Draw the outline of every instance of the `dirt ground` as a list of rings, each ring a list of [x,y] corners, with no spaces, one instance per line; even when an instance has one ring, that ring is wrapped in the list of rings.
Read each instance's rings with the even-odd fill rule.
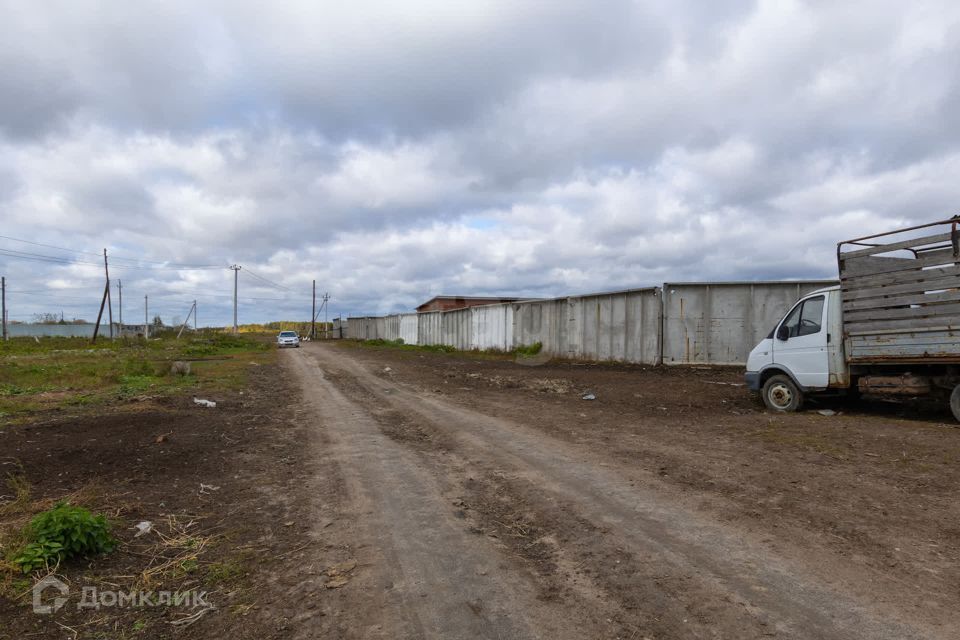
[[[360,563],[354,583],[338,591],[325,620],[339,622],[313,637],[954,638],[959,627],[960,535],[956,500],[960,432],[946,413],[913,407],[822,405],[797,416],[767,414],[741,384],[737,369],[657,368],[571,363],[531,367],[500,359],[345,345],[318,345],[287,354],[284,363],[301,381],[308,411],[313,412],[345,481],[352,551]]]
[[[105,558],[63,566],[57,573],[73,586],[206,590],[213,608],[187,627],[171,624],[197,612],[172,608],[78,611],[69,604],[51,617],[32,614],[27,599],[0,595],[0,638],[623,638],[628,640],[706,638],[956,638],[960,624],[960,522],[956,500],[960,432],[946,411],[879,404],[823,404],[797,415],[769,415],[742,386],[739,370],[558,363],[529,366],[505,358],[314,342],[279,354],[278,364],[253,368],[245,390],[221,393],[216,410],[197,407],[188,397],[148,403],[91,417],[63,417],[0,431],[0,463],[23,470],[36,501],[70,495],[124,523],[120,550]],[[158,531],[135,539],[134,522],[153,521]]]
[[[32,613],[30,587],[38,575],[12,579],[8,572],[0,596],[0,638],[285,638],[298,617],[319,605],[304,587],[313,568],[303,558],[337,557],[337,550],[324,550],[322,541],[311,534],[324,517],[332,523],[340,489],[313,450],[307,455],[302,443],[311,440],[310,425],[298,418],[295,392],[275,364],[250,365],[249,382],[243,389],[206,396],[218,403],[215,409],[196,406],[191,397],[155,398],[73,416],[54,413],[26,425],[9,425],[0,431],[0,477],[22,477],[29,487],[29,500],[34,510],[64,499],[109,516],[121,547],[111,555],[61,564],[54,574],[71,588],[66,605],[52,616]],[[132,591],[155,594],[150,601],[156,602],[161,591],[204,593],[208,607],[134,606],[77,609],[84,587],[126,593]],[[19,514],[9,494],[0,498],[0,522],[26,521],[30,514]],[[150,520],[153,530],[138,538],[134,524]]]

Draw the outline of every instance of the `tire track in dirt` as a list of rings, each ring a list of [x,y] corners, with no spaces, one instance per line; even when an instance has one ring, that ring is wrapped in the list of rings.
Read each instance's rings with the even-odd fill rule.
[[[632,612],[632,626],[671,637],[812,637],[888,639],[942,637],[939,630],[915,621],[900,620],[894,611],[877,611],[853,584],[842,584],[837,576],[825,580],[792,559],[784,558],[732,528],[703,518],[670,501],[653,486],[637,487],[572,447],[512,423],[459,407],[435,396],[415,393],[373,375],[340,351],[335,357],[324,345],[311,351],[323,367],[344,372],[361,402],[382,411],[394,412],[417,425],[418,431],[455,449],[460,456],[488,469],[509,468],[516,479],[537,488],[529,491],[531,500],[539,520],[561,517],[588,522],[605,538],[591,549],[581,536],[568,536],[565,542],[576,558],[593,553],[609,558],[615,550],[630,569],[615,576],[598,574],[594,580],[609,592],[621,594],[621,609]],[[632,583],[621,576],[631,574],[640,597],[626,593]]]
[[[419,454],[381,432],[380,425],[372,413],[345,396],[302,351],[291,353],[284,362],[300,381],[305,405],[331,442],[327,450],[343,476],[355,526],[358,569],[351,582],[342,588],[338,628],[344,637],[425,638],[583,638],[593,634],[568,615],[558,615],[537,598],[536,585],[515,569],[490,545],[477,544],[477,536],[470,533],[445,497],[442,479],[435,478],[423,464]]]

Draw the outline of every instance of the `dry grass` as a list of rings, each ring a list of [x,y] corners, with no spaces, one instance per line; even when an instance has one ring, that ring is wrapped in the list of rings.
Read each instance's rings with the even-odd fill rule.
[[[184,522],[179,516],[169,515],[166,520],[166,534],[158,527],[146,536],[154,536],[157,542],[145,552],[137,553],[148,558],[147,566],[139,574],[138,587],[149,587],[166,581],[171,578],[181,577],[193,567],[198,567],[201,555],[215,537],[197,531],[197,522],[191,518]]]
[[[27,510],[30,502],[31,492],[31,487],[24,474],[22,468],[17,462],[12,463],[16,467],[16,471],[9,473],[6,480],[6,485],[10,495],[0,495],[0,517],[10,514],[16,514]]]

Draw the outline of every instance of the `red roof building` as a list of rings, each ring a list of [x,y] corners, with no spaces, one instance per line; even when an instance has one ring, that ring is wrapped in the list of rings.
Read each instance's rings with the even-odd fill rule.
[[[459,296],[436,296],[415,308],[418,313],[437,311],[447,311],[482,305],[517,302],[523,298],[505,297],[481,297]]]

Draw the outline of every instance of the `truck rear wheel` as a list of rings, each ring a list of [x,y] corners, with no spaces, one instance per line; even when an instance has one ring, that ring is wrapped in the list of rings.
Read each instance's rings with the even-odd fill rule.
[[[956,420],[960,422],[960,385],[954,386],[954,388],[950,396],[950,408]]]
[[[764,403],[769,410],[779,412],[794,412],[799,410],[803,403],[803,393],[787,375],[774,375],[767,380],[762,389],[762,396]]]

